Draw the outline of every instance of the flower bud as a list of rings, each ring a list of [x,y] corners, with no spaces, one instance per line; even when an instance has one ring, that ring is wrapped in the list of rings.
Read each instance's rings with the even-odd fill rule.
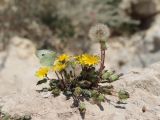
[[[85,113],[86,109],[86,107],[84,103],[82,102],[80,102],[79,106],[79,110],[81,113]]]
[[[119,100],[120,98],[121,100],[129,98],[129,93],[128,92],[124,90],[120,90],[118,93]]]
[[[80,87],[76,87],[74,93],[75,96],[80,96],[82,92],[82,89]]]

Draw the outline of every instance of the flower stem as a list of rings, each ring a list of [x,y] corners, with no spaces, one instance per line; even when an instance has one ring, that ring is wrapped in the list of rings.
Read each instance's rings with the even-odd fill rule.
[[[63,75],[61,74],[63,73],[60,73],[62,80],[63,85],[66,89],[66,86]]]
[[[65,84],[63,80],[63,76],[61,74],[62,79],[60,78],[57,72],[55,72],[56,76],[57,76],[58,80],[62,80],[61,85],[63,87],[65,87]]]
[[[55,72],[56,75],[59,80],[60,80],[60,78],[57,72]]]
[[[104,66],[105,59],[105,55],[106,47],[105,42],[100,42],[101,48],[101,61],[99,71],[99,73],[102,73],[103,69],[104,71],[105,65]]]

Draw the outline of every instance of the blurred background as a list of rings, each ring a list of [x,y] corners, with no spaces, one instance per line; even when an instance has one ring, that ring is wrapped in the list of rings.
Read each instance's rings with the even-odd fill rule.
[[[99,49],[98,44],[90,41],[88,37],[88,32],[91,26],[95,25],[97,23],[103,23],[109,26],[111,33],[110,39],[108,41],[108,48],[106,60],[107,67],[110,68],[125,72],[134,67],[143,68],[155,62],[160,61],[160,13],[160,0],[0,0],[0,73],[4,69],[7,64],[16,64],[16,60],[25,61],[34,54],[36,49],[50,49],[54,50],[59,53],[66,52],[70,54],[77,54],[87,52],[93,53],[97,53]],[[12,62],[6,63],[10,58]],[[12,70],[17,69],[17,67],[15,68],[11,67]],[[18,66],[21,66],[21,63],[17,63]],[[35,58],[31,61],[34,62]]]
[[[145,68],[156,62],[160,62],[160,0],[0,0],[0,109],[2,105],[4,110],[10,113],[24,113],[27,111],[36,115],[33,117],[42,116],[42,119],[37,118],[36,120],[47,120],[52,119],[59,114],[63,114],[65,120],[73,114],[74,117],[75,111],[71,112],[69,103],[63,102],[62,98],[54,99],[51,103],[51,99],[42,99],[40,95],[35,92],[37,88],[36,84],[38,80],[34,75],[36,70],[40,67],[39,60],[36,58],[35,53],[37,49],[50,49],[55,51],[60,54],[63,53],[74,55],[88,52],[94,54],[99,54],[99,44],[90,40],[88,34],[89,28],[98,23],[106,24],[110,29],[111,35],[107,43],[108,49],[106,53],[106,68],[116,70],[118,73],[123,72],[126,76],[122,83],[118,81],[117,88],[125,87],[134,92],[130,92],[132,96],[128,105],[130,106],[125,111],[115,108],[109,107],[109,111],[103,112],[104,116],[94,108],[90,110],[95,110],[89,114],[89,115],[96,119],[95,117],[106,119],[118,119],[122,118],[127,119],[143,119],[158,120],[159,116],[159,94],[160,96],[159,72],[158,68],[160,64],[155,64],[156,68],[150,68],[143,72],[143,68]],[[142,114],[141,109],[145,104],[147,107],[147,112],[140,117]],[[69,105],[66,107],[63,105]]]

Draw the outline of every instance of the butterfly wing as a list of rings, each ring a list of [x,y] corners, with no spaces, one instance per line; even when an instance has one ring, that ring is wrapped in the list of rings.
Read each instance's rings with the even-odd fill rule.
[[[40,60],[41,65],[46,66],[52,66],[55,60],[56,56],[56,54],[55,53],[51,53],[49,54],[45,54],[44,57],[43,56]]]
[[[54,62],[56,57],[56,53],[54,51],[48,50],[41,50],[37,51],[36,55],[40,60],[41,65],[46,66],[52,66]]]
[[[45,54],[49,54],[53,52],[54,51],[48,50],[44,50],[46,49],[42,50],[38,50],[36,53],[36,55],[39,59],[43,58]]]

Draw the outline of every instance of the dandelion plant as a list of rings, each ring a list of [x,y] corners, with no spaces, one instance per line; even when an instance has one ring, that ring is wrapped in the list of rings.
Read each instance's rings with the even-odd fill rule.
[[[85,106],[84,100],[90,101],[94,101],[95,104],[100,105],[101,105],[101,103],[106,101],[106,96],[104,95],[116,95],[121,100],[129,98],[129,93],[123,90],[122,90],[115,92],[113,85],[111,85],[111,83],[116,81],[123,75],[121,74],[116,74],[115,71],[107,70],[104,64],[105,62],[105,55],[107,48],[106,44],[110,34],[109,29],[106,25],[102,24],[98,24],[98,25],[92,27],[89,32],[89,36],[91,40],[99,42],[100,46],[100,56],[86,53],[74,56],[66,54],[66,53],[59,55],[53,51],[49,50],[41,50],[37,52],[37,56],[40,60],[41,65],[42,65],[35,75],[40,79],[37,84],[38,85],[42,84],[43,83],[49,83],[49,88],[48,86],[47,91],[50,91],[53,95],[54,97],[59,96],[62,92],[66,97],[68,99],[73,99],[73,107],[77,107],[79,109],[80,113],[84,115],[86,110],[87,110]],[[48,74],[52,72],[55,76],[55,78],[49,77]],[[98,68],[97,70],[97,66],[99,66]],[[43,88],[42,91],[43,93]]]

